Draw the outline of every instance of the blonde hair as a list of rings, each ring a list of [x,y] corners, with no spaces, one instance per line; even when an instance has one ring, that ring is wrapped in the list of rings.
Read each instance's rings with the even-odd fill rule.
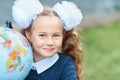
[[[70,56],[73,58],[76,68],[78,80],[81,80],[82,75],[83,61],[82,56],[83,58],[82,52],[83,54],[80,44],[79,37],[77,33],[74,29],[73,29],[69,31],[65,31],[64,29],[63,34],[64,38],[63,36],[63,41],[61,50],[63,54]],[[59,17],[54,11],[49,8],[45,8],[43,12],[38,15],[38,17],[41,16],[54,16]],[[26,29],[24,29],[21,31],[23,35],[25,35],[25,31],[29,31],[30,32],[32,26],[32,22],[29,27]]]

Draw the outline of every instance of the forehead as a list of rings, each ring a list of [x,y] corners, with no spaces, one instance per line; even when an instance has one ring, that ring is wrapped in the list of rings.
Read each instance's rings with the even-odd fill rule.
[[[33,30],[38,31],[49,31],[47,30],[52,31],[62,31],[63,30],[63,26],[62,22],[58,17],[52,16],[42,16],[38,17],[33,23],[33,27],[32,25],[33,29]]]

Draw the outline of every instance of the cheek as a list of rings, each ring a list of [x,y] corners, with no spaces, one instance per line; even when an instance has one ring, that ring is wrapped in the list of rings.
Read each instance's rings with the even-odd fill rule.
[[[58,41],[56,41],[56,46],[60,48],[61,48],[62,44],[62,39]]]
[[[37,47],[38,46],[42,46],[44,44],[44,40],[40,40],[39,37],[32,37],[32,41],[31,39],[32,45],[33,45]]]

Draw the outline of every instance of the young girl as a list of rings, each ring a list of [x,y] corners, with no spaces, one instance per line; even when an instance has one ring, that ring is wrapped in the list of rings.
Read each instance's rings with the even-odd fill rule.
[[[83,68],[82,61],[82,52],[79,41],[79,37],[77,33],[73,28],[79,24],[82,18],[82,15],[80,11],[75,4],[71,2],[63,1],[62,4],[58,3],[52,8],[44,8],[40,2],[38,4],[38,0],[34,0],[31,2],[27,1],[29,2],[26,3],[27,0],[19,0],[15,2],[13,6],[13,19],[21,26],[22,30],[22,34],[27,38],[31,45],[32,46],[34,62],[31,70],[29,74],[26,78],[25,80],[81,80],[82,66]],[[30,10],[26,10],[28,9],[26,7],[30,8]],[[69,11],[73,9],[72,13]],[[34,7],[31,9],[30,6]],[[67,8],[65,7],[66,5],[67,7]],[[32,14],[30,13],[31,11],[32,13]],[[72,22],[69,21],[71,20]]]

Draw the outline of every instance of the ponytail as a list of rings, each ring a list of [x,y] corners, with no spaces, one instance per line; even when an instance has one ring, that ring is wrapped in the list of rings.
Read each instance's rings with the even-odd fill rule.
[[[82,70],[83,66],[83,62],[82,57],[83,57],[82,52],[83,54],[80,44],[79,37],[77,33],[73,28],[72,30],[68,31],[64,31],[64,35],[63,33],[64,37],[63,39],[62,50],[63,54],[67,55],[72,57],[75,63],[75,65],[76,67],[78,80],[81,80]]]

